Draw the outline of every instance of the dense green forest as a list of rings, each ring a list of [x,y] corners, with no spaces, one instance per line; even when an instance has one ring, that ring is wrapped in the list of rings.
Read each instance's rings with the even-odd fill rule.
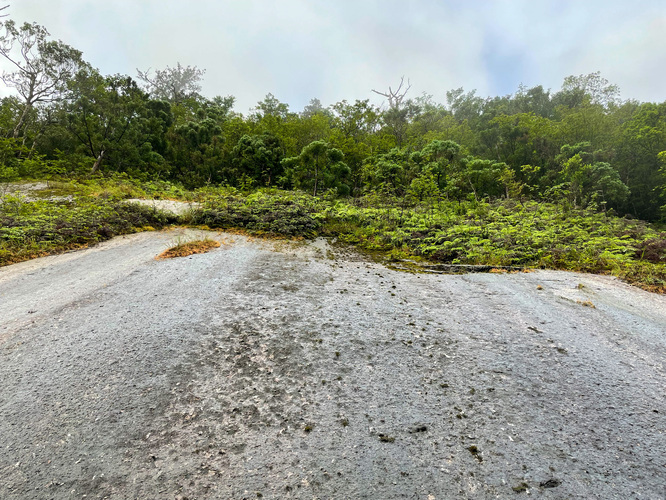
[[[666,244],[658,232],[633,219],[663,223],[666,213],[666,104],[621,100],[618,88],[597,73],[566,77],[560,90],[519,87],[513,95],[484,98],[461,88],[447,92],[446,103],[437,103],[428,95],[412,96],[406,78],[396,87],[368,91],[368,99],[324,105],[316,98],[298,113],[270,93],[246,115],[234,110],[234,96],[203,97],[200,93],[204,70],[184,65],[129,75],[101,75],[76,49],[52,39],[45,28],[33,23],[19,26],[9,19],[1,25],[0,50],[11,70],[2,74],[5,84],[16,91],[0,104],[0,183],[20,179],[61,179],[119,178],[132,179],[132,193],[143,183],[169,182],[160,193],[227,188],[195,222],[216,226],[247,226],[247,220],[259,220],[265,198],[241,198],[236,195],[269,188],[306,193],[272,203],[293,208],[291,215],[312,217],[308,232],[327,219],[329,230],[342,221],[357,228],[337,231],[349,241],[457,262],[487,262],[610,271],[609,259],[642,258],[649,254],[653,263],[666,261]],[[228,215],[231,205],[242,215],[219,224],[220,212]],[[370,97],[382,96],[384,105],[373,105]],[[511,253],[519,243],[528,250]],[[260,207],[247,208],[253,199]],[[293,233],[284,227],[276,232]]]
[[[247,116],[233,110],[233,96],[206,98],[198,93],[204,71],[187,66],[129,75],[101,75],[73,48],[51,38],[42,26],[5,21],[0,42],[1,53],[16,64],[3,78],[19,95],[2,99],[0,114],[2,179],[53,174],[83,174],[95,172],[125,172],[134,178],[170,180],[194,188],[212,184],[246,188],[272,186],[301,189],[316,195],[358,196],[372,192],[398,197],[441,197],[451,200],[476,200],[502,198],[565,201],[576,207],[591,207],[653,221],[660,219],[666,186],[666,104],[619,100],[619,90],[597,74],[566,78],[560,91],[521,87],[512,95],[484,99],[462,89],[448,91],[446,104],[435,103],[429,95],[411,97],[406,80],[397,90],[377,90],[387,101],[381,108],[367,100],[335,103],[325,108],[316,98],[299,113],[269,94]]]

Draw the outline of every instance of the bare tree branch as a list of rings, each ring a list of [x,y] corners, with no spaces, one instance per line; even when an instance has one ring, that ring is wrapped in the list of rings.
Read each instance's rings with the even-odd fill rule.
[[[398,87],[394,92],[389,85],[388,92],[380,92],[376,90],[372,89],[372,92],[387,98],[391,109],[395,109],[399,108],[404,98],[411,87],[411,84],[409,80],[407,80],[407,85],[405,89],[401,93],[404,83],[404,76],[402,76]]]
[[[137,70],[138,78],[145,83],[146,90],[150,93],[153,98],[166,100],[177,104],[187,98],[196,97],[201,89],[200,81],[201,81],[206,70],[201,70],[196,67],[188,66],[182,66],[179,62],[175,68],[171,68],[167,66],[164,70],[156,70],[153,77],[150,73],[150,68],[145,71]]]

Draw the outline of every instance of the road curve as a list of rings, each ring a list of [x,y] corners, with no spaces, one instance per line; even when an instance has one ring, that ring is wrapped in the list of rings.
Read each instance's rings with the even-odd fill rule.
[[[91,249],[0,268],[0,499],[138,498],[165,499],[287,498],[448,499],[453,498],[666,499],[666,297],[643,292],[609,277],[550,271],[510,274],[426,275],[392,271],[318,240],[312,243],[270,242],[211,232],[224,245],[207,254],[162,261],[153,259],[180,235],[193,238],[192,230],[123,236]]]

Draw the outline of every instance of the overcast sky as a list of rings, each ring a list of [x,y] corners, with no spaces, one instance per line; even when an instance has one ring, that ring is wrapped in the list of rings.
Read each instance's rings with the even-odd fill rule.
[[[444,104],[446,91],[461,86],[484,97],[514,93],[520,84],[559,90],[564,77],[601,71],[603,77],[620,86],[622,97],[662,103],[666,98],[666,0],[279,0],[0,0],[0,5],[10,3],[9,14],[17,23],[36,22],[46,27],[54,37],[82,51],[86,60],[105,74],[121,73],[136,76],[136,69],[163,68],[179,63],[204,68],[203,95],[235,95],[236,111],[245,113],[269,92],[298,112],[313,98],[319,98],[325,106],[342,100],[369,99],[378,104],[383,100],[370,92],[396,86],[403,75],[411,81],[411,98],[426,92]]]

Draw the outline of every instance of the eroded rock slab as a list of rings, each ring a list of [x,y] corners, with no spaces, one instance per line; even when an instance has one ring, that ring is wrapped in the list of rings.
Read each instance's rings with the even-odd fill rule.
[[[223,245],[209,253],[165,262],[153,259],[180,234],[164,232],[130,236],[86,251],[0,268],[0,498],[8,498],[336,498],[510,498],[529,493],[544,498],[661,498],[665,490],[666,297],[649,294],[606,277],[549,271],[508,274],[428,275],[393,271],[358,258],[347,258],[322,240],[313,243],[272,242],[212,232]]]

